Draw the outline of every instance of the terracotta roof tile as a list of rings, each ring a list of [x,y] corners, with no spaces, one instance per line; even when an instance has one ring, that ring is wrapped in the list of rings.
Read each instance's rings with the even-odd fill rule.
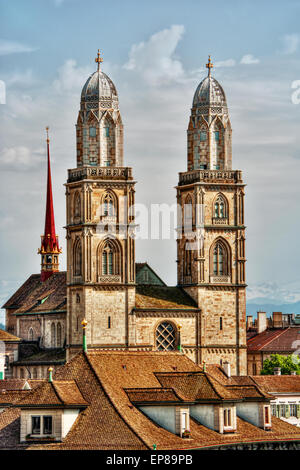
[[[10,379],[0,380],[0,392],[5,391],[3,390],[10,391],[22,390],[27,386],[29,390],[29,388],[30,386],[26,379],[18,379],[14,378],[16,379]]]
[[[0,329],[0,341],[7,342],[18,342],[22,340],[18,337],[7,332],[7,331]]]
[[[262,375],[260,376],[251,376],[251,379],[262,389],[270,393],[296,393],[300,394],[300,375]]]
[[[283,351],[291,352],[297,349],[297,346],[293,346],[298,340],[300,341],[300,327],[290,327],[288,328],[272,330],[267,330],[251,338],[247,342],[247,346],[248,352],[255,351],[271,351],[275,353],[278,352],[285,352]]]
[[[88,404],[83,397],[74,380],[70,380],[68,381],[61,381],[45,382],[37,388],[32,390],[26,395],[22,401],[17,403],[20,408],[33,406],[71,406],[87,406]]]

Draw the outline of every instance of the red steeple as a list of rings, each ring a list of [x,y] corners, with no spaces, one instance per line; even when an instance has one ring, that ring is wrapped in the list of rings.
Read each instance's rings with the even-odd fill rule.
[[[58,237],[55,231],[55,226],[53,202],[51,172],[50,160],[49,139],[48,133],[49,127],[46,128],[47,134],[47,163],[48,167],[47,178],[47,196],[46,207],[45,226],[44,235],[41,236],[41,247],[38,252],[42,255],[41,270],[41,280],[42,282],[49,278],[53,273],[59,271],[58,255],[62,252],[59,246]]]

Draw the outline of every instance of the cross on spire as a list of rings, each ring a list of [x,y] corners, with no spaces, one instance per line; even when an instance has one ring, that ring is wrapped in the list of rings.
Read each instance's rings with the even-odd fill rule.
[[[100,69],[100,65],[103,61],[103,57],[102,59],[100,52],[100,49],[98,49],[97,58],[95,59],[95,63],[96,61],[98,68],[98,72]]]
[[[211,76],[211,70],[213,67],[213,63],[211,61],[211,57],[209,54],[208,59],[208,64],[207,62],[206,67],[208,70],[208,76]]]

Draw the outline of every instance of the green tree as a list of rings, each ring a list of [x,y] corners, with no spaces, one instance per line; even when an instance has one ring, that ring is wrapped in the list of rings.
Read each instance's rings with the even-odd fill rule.
[[[270,359],[266,359],[263,364],[263,367],[261,371],[261,375],[274,375],[274,367],[281,367],[281,375],[290,375],[292,371],[296,371],[296,375],[300,375],[300,361],[299,356],[293,355],[285,356],[277,354],[271,354]]]

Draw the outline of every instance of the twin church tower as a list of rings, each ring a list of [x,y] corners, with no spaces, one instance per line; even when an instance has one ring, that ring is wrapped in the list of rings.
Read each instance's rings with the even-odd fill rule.
[[[177,201],[182,210],[178,222],[177,259],[178,281],[177,287],[136,283],[134,224],[135,182],[130,168],[123,165],[123,127],[116,88],[111,80],[101,69],[102,58],[98,52],[96,71],[89,77],[82,90],[80,107],[76,127],[77,153],[77,167],[69,171],[66,185],[67,291],[66,338],[67,358],[72,357],[82,346],[82,332],[81,321],[87,320],[86,338],[88,348],[144,350],[181,350],[197,363],[230,363],[234,374],[246,375],[246,343],[244,185],[241,170],[232,170],[231,127],[225,94],[220,84],[212,75],[212,64],[210,58],[207,65],[208,73],[196,89],[187,132],[187,171],[180,173],[177,188]],[[42,272],[58,271],[58,263],[45,265],[42,260]],[[56,238],[57,252],[48,254],[58,259],[60,249]],[[45,248],[42,256],[48,256]]]

